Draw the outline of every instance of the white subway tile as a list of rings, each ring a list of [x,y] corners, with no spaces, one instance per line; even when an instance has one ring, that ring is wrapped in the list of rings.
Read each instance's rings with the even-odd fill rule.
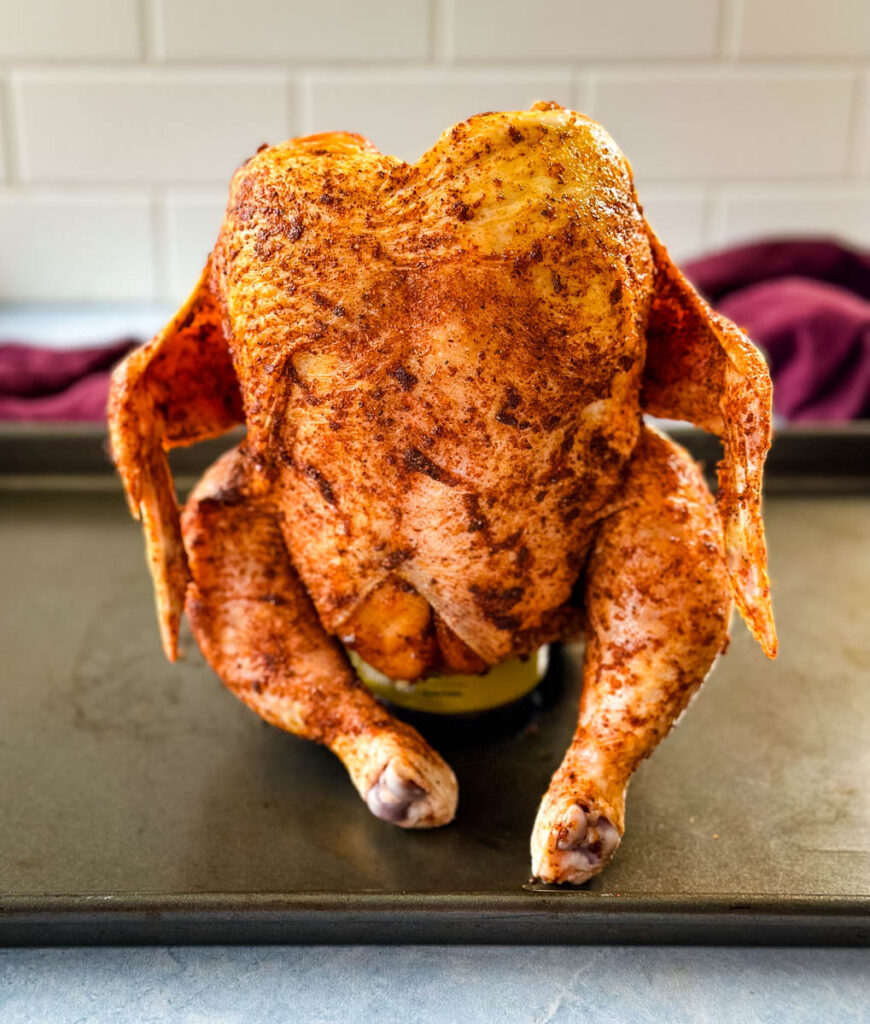
[[[536,100],[545,99],[570,103],[572,82],[569,72],[490,72],[393,71],[373,73],[314,75],[310,83],[310,110],[309,131],[348,130],[366,135],[383,151],[408,160],[416,159],[436,142],[441,133],[457,122],[482,111],[524,109]]]
[[[289,89],[282,74],[221,72],[111,71],[98,72],[20,72],[13,77],[20,117],[21,175],[26,182],[228,182],[232,172],[264,142],[277,143],[289,135]]]
[[[797,3],[788,3],[783,0],[743,0],[737,48],[738,54],[753,57],[846,57],[870,54],[870,4],[865,0],[801,0]]]
[[[28,60],[35,59],[131,59],[140,56],[140,45],[137,0],[0,0],[0,59]]]
[[[797,188],[793,186],[757,188],[727,191],[721,200],[720,227],[716,240],[720,245],[767,237],[833,236],[860,246],[870,246],[870,185],[843,185],[830,187],[817,186]]]
[[[589,73],[576,73],[574,77],[573,90],[570,104],[564,103],[567,107],[569,105],[578,111],[590,117],[593,106],[594,88],[594,76]]]
[[[5,94],[6,86],[4,82],[0,81],[0,181],[5,180],[9,172],[8,171],[5,150],[5,140],[8,136],[9,125],[6,122],[6,111],[8,108],[7,102],[8,96]]]
[[[857,100],[856,136],[854,140],[854,168],[857,173],[866,177],[870,177],[870,73],[866,73],[859,84]]]
[[[593,114],[612,134],[633,165],[639,180],[685,178],[730,179],[801,178],[843,174],[847,163],[853,83],[851,72],[731,71],[705,71],[630,73],[605,72],[598,77]]]
[[[147,195],[106,194],[22,194],[10,191],[0,195],[0,301],[105,300],[147,300],[153,298],[151,207]]]
[[[411,59],[427,57],[429,52],[429,6],[427,0],[319,0],[315,4],[304,0],[246,0],[242,6],[235,0],[159,0],[158,47],[161,54],[169,59],[241,60],[295,59],[300,60],[330,60]]]
[[[455,0],[453,52],[460,59],[594,59],[617,58],[703,57],[715,54],[718,22],[718,0],[661,0],[652,3],[627,0],[534,0]]]
[[[193,193],[173,190],[165,199],[168,251],[166,255],[170,296],[177,301],[182,301],[189,293],[196,281],[216,240],[222,222],[227,200],[226,190],[215,190]]]
[[[673,257],[678,261],[691,258],[703,252],[706,247],[706,226],[707,204],[704,190],[696,186],[652,186],[639,191],[639,201],[652,228]]]

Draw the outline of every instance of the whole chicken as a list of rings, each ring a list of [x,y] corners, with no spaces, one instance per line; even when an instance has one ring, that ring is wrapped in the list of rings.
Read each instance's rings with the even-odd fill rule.
[[[347,649],[390,678],[412,681],[433,673],[477,673],[559,639],[586,633],[584,680],[577,731],[541,802],[531,840],[533,873],[546,882],[581,883],[606,866],[623,835],[626,786],[635,767],[668,732],[727,643],[732,598],[769,657],[776,651],[760,505],[763,461],[770,442],[771,383],[764,361],[743,332],[709,308],[682,276],[643,218],[628,162],[600,125],[552,102],[525,111],[481,114],[453,127],[414,165],[383,154],[359,135],[339,131],[262,148],[235,173],[220,235],[190,299],[161,334],[126,358],[114,373],[110,401],[111,446],[134,516],[142,518],[165,652],[174,661],[183,610],[205,657],[227,686],[266,721],[332,749],[375,816],[404,827],[442,826],[454,816],[458,788],[451,769],[415,730],[397,719],[357,680]],[[165,451],[220,434],[244,422],[246,439],[207,470],[180,515]],[[717,503],[687,452],[644,423],[643,413],[689,421],[723,438]]]

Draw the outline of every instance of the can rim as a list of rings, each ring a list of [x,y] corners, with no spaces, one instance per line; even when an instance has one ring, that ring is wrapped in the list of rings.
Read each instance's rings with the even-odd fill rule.
[[[550,645],[545,645],[526,657],[509,659],[478,675],[434,675],[415,681],[393,680],[366,662],[354,651],[348,650],[348,655],[358,677],[368,689],[381,699],[403,709],[443,715],[464,714],[492,710],[515,702],[534,690],[547,673],[550,660]]]

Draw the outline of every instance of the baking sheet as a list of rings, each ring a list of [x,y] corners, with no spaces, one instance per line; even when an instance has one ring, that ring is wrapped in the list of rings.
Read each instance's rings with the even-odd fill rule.
[[[529,883],[528,837],[537,803],[573,732],[582,648],[566,646],[536,699],[502,716],[422,726],[456,769],[462,797],[456,822],[435,832],[404,832],[373,819],[352,789],[340,765],[329,753],[265,725],[224,690],[185,634],[185,660],[173,667],[162,659],[139,526],[130,520],[95,431],[5,430],[0,438],[0,772],[0,942],[10,944],[100,942],[723,942],[864,943],[870,938],[870,436],[866,431],[785,434],[775,445],[766,511],[781,655],[769,664],[735,618],[732,645],[678,727],[636,775],[629,794],[626,837],[610,869],[578,891]],[[195,473],[215,449],[183,452],[177,469]],[[682,437],[708,461],[716,458],[707,441],[690,432]]]

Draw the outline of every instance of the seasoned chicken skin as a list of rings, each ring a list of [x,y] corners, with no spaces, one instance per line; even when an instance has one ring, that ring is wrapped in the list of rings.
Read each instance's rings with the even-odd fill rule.
[[[478,672],[551,641],[586,632],[585,681],[576,736],[541,805],[532,838],[533,871],[545,881],[581,883],[608,863],[623,833],[625,792],[631,772],[669,730],[726,643],[732,598],[768,655],[776,650],[760,506],[762,468],[770,437],[770,379],[761,356],[737,327],[710,310],[681,275],[643,218],[626,159],[599,124],[554,104],[537,104],[529,111],[479,115],[450,129],[415,165],[384,155],[361,136],[332,132],[262,149],[235,173],[220,235],[191,298],[165,330],[126,359],[114,373],[110,404],[111,444],[134,516],[142,515],[165,652],[173,660],[182,609],[207,659],[228,687],[267,721],[332,748],[375,815],[404,826],[435,826],[451,820],[458,799],[454,774],[417,733],[394,718],[355,678],[344,651],[349,647],[392,679],[415,679],[432,672]],[[246,440],[209,470],[179,516],[165,450],[225,432],[246,423]],[[687,453],[642,424],[642,412],[694,422],[724,440],[717,504]]]

